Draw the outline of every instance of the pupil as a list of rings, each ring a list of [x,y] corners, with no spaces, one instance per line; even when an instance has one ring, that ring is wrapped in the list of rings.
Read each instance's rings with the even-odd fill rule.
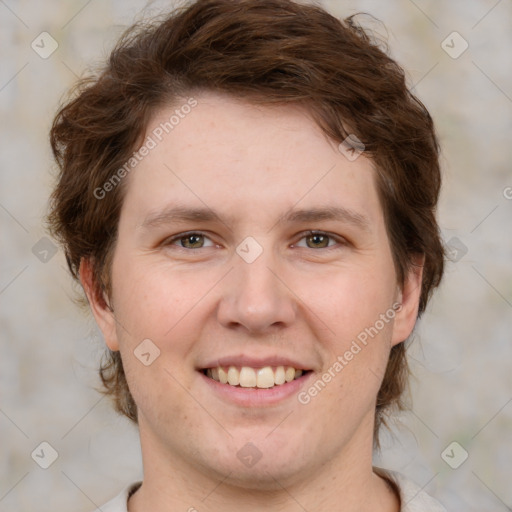
[[[189,235],[184,239],[185,243],[185,246],[195,246],[201,243],[201,235]]]
[[[316,247],[326,247],[327,237],[323,235],[312,235],[311,234],[310,239]]]

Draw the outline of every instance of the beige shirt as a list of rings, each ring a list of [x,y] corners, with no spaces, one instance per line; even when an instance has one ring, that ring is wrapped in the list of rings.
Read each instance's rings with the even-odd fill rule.
[[[435,500],[415,484],[408,480],[400,474],[395,472],[380,469],[379,473],[395,483],[399,491],[401,502],[401,512],[446,512],[446,510],[439,502]],[[104,512],[127,512],[127,505],[128,499],[139,487],[142,483],[138,482],[127,487],[116,497],[100,508]]]

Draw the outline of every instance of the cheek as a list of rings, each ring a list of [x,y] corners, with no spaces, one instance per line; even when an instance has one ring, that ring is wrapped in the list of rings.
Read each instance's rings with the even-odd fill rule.
[[[180,330],[187,317],[195,314],[195,308],[204,298],[219,278],[216,272],[200,273],[182,271],[159,262],[148,264],[141,260],[119,258],[117,262],[117,273],[113,276],[116,293],[115,297],[116,315],[127,331],[133,337],[139,339],[149,338],[162,341],[173,337],[173,333]]]
[[[389,357],[392,322],[380,324],[355,329],[355,319],[350,319],[352,326],[346,326],[340,318],[339,332],[329,345],[329,357],[326,365],[311,384],[299,397],[300,404],[311,404],[312,408],[308,412],[317,417],[324,415],[327,409],[333,421],[326,423],[325,428],[336,428],[343,423],[349,431],[362,417],[374,411],[376,397],[382,382]],[[356,323],[365,324],[359,318]],[[307,411],[309,406],[305,405]]]
[[[338,404],[343,411],[352,408],[372,406],[384,374],[390,350],[394,319],[396,314],[393,308],[396,287],[390,261],[381,260],[370,268],[351,268],[349,272],[340,272],[337,276],[330,280],[322,292],[318,291],[310,297],[312,302],[316,302],[318,316],[329,328],[322,340],[329,353],[327,365],[324,369],[325,379],[329,381],[322,393],[324,400]],[[323,389],[321,383],[315,387]]]
[[[356,268],[344,269],[330,276],[322,287],[309,287],[303,291],[303,296],[307,297],[306,304],[311,306],[335,337],[344,339],[356,337],[361,331],[374,325],[381,317],[390,311],[394,302],[396,287],[394,280],[394,274],[381,265],[377,265],[373,268]],[[383,327],[379,321],[379,330],[384,335],[390,338],[390,327],[392,322],[388,321]]]

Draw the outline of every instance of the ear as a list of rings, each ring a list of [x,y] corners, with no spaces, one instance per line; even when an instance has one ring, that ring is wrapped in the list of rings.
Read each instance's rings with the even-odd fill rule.
[[[397,311],[394,322],[392,340],[392,347],[406,340],[413,330],[416,323],[422,286],[422,281],[424,262],[425,259],[424,255],[418,255],[413,258],[413,264],[409,270],[402,288],[399,288],[397,300],[401,305],[401,308]]]
[[[107,345],[110,350],[115,351],[119,351],[119,345],[117,336],[116,323],[114,313],[109,304],[108,298],[99,285],[95,280],[91,260],[87,258],[82,258],[80,265],[79,273],[80,281],[85,292],[92,312],[99,327],[102,332],[104,338]]]

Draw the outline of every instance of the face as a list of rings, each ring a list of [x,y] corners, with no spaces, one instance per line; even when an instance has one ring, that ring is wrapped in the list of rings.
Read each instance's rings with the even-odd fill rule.
[[[152,458],[171,467],[195,471],[219,480],[226,477],[248,487],[270,487],[311,477],[329,467],[371,458],[375,402],[392,345],[404,340],[414,327],[421,275],[409,275],[404,288],[398,286],[372,164],[364,155],[348,159],[299,106],[258,107],[212,93],[196,95],[197,104],[160,142],[152,133],[172,116],[177,106],[158,112],[146,133],[158,142],[126,178],[126,190],[112,266],[112,313],[92,300],[95,315],[111,350],[120,350],[130,389],[138,407],[144,462]]]

